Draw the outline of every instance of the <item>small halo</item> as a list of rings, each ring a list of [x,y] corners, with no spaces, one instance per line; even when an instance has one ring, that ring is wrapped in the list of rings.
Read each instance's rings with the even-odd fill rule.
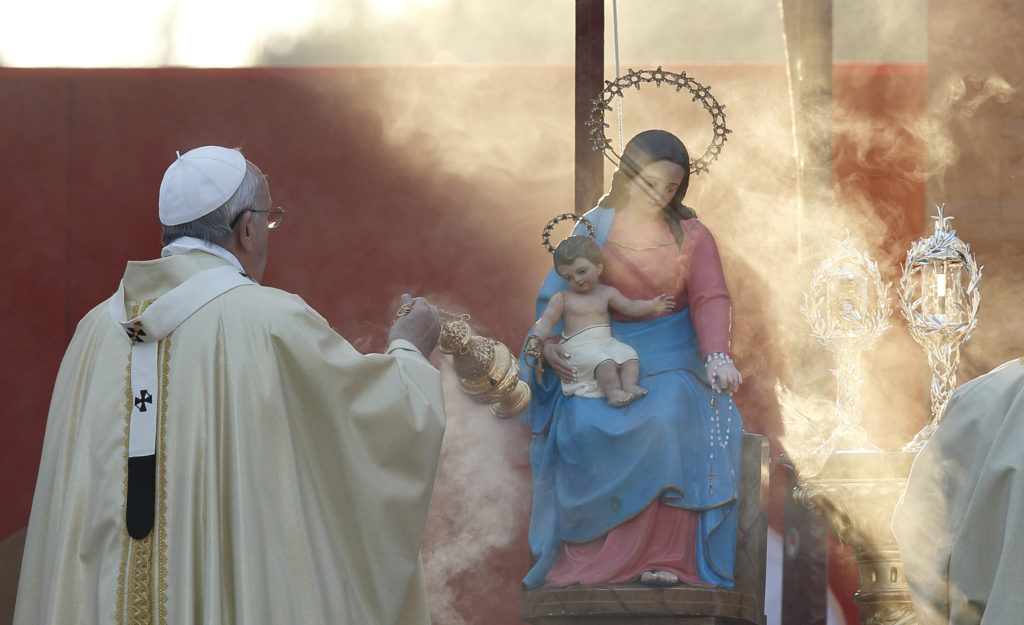
[[[571,219],[579,223],[583,223],[587,230],[588,236],[592,239],[596,239],[596,231],[592,223],[586,217],[572,213],[563,213],[548,221],[542,233],[542,244],[549,253],[554,253],[555,247],[550,244],[550,237],[551,231],[558,223]]]

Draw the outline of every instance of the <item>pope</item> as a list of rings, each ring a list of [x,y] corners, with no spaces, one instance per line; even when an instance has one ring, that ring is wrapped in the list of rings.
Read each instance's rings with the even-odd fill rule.
[[[439,373],[427,360],[440,335],[440,315],[425,299],[402,296],[408,313],[394,320],[386,353],[360,354],[299,296],[259,284],[266,264],[269,235],[285,214],[273,205],[265,176],[237,150],[207,145],[182,154],[167,168],[158,194],[164,246],[159,259],[128,263],[116,292],[81,319],[61,364],[52,398],[28,532],[14,620],[17,625],[72,623],[242,623],[429,624],[420,546],[444,431],[444,408]]]

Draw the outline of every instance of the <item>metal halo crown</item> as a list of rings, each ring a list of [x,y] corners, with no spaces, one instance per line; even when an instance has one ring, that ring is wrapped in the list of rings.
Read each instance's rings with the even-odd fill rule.
[[[718,103],[708,87],[687,76],[686,72],[676,73],[663,70],[660,65],[656,70],[642,70],[638,72],[630,69],[626,75],[618,78],[614,81],[605,81],[605,87],[593,103],[591,118],[586,123],[591,129],[591,138],[595,150],[599,150],[617,166],[621,160],[621,155],[615,152],[610,141],[605,134],[605,129],[609,127],[604,118],[605,112],[613,110],[609,103],[615,96],[622,96],[625,89],[633,86],[639,91],[641,83],[653,83],[659,88],[663,82],[675,86],[676,93],[685,88],[692,96],[692,101],[699,101],[712,118],[713,134],[711,142],[699,158],[690,160],[690,174],[698,174],[709,171],[709,164],[717,159],[730,131],[726,126],[725,121],[724,105]],[[608,155],[610,151],[616,159]]]
[[[559,223],[571,219],[585,225],[588,235],[592,239],[596,239],[596,231],[592,223],[586,217],[572,213],[563,213],[550,220],[546,225],[542,234],[542,244],[549,253],[554,253],[555,247],[550,244],[550,237],[552,229]]]

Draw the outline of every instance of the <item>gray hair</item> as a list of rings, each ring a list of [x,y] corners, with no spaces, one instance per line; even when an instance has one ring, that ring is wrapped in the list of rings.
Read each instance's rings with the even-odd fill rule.
[[[194,237],[227,248],[231,242],[232,223],[246,209],[257,209],[256,200],[261,190],[266,189],[266,180],[258,168],[246,159],[246,171],[238,188],[232,196],[221,206],[209,213],[190,222],[172,226],[163,225],[161,241],[163,246],[180,237]]]

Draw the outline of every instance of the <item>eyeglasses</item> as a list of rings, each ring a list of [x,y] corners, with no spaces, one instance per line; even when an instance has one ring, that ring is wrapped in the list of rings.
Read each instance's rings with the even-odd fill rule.
[[[243,214],[247,212],[258,213],[268,213],[267,222],[267,226],[269,229],[273,229],[279,226],[282,222],[285,211],[282,207],[273,207],[267,210],[251,209],[245,209],[236,216],[229,226],[233,229]]]

